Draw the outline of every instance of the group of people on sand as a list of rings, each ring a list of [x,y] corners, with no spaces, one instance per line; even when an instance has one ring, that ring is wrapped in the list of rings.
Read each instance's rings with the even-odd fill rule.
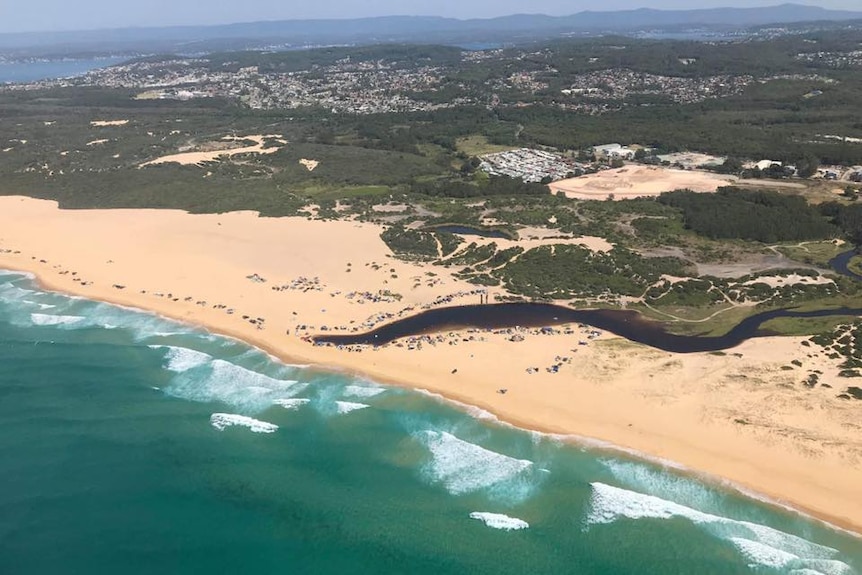
[[[317,332],[347,332],[354,333],[370,330],[382,323],[395,320],[425,310],[452,303],[460,298],[476,296],[487,297],[488,290],[483,288],[463,290],[441,296],[422,306],[409,305],[396,312],[377,312],[360,323],[351,321],[349,325],[332,326],[322,325],[318,328],[308,324],[298,324],[286,332],[314,345],[330,345],[315,343],[312,336]],[[542,328],[530,330],[523,328],[510,328],[501,330],[467,330],[466,335],[462,332],[451,332],[444,334],[414,336],[380,346],[350,345],[338,345],[339,349],[352,352],[359,352],[369,349],[376,350],[383,347],[393,346],[410,350],[421,350],[423,346],[454,345],[465,342],[485,341],[485,334],[508,335],[510,339],[520,341],[527,334],[544,335],[563,332],[553,328]],[[352,302],[392,303],[401,299],[399,295],[383,290],[377,292],[363,291],[352,291],[344,294],[340,291],[331,293],[332,298],[341,295]],[[325,287],[317,276],[311,277],[300,276],[288,283],[272,287],[274,291],[295,290],[304,292],[313,291],[323,291]],[[178,302],[191,303],[203,307],[209,307],[207,300],[197,300],[192,296],[183,297],[169,293],[140,289],[139,293]],[[266,321],[264,317],[242,314],[241,319],[260,330],[265,329]],[[81,279],[76,271],[64,270],[58,265],[54,265],[60,275],[72,275],[74,281],[86,286],[94,283]],[[571,357],[558,357],[548,371],[556,373],[564,363],[571,362]],[[224,304],[211,304],[211,309],[222,310],[228,315],[235,315],[237,310]],[[245,278],[255,283],[267,283],[266,278],[254,272]],[[127,286],[120,284],[113,284],[114,289],[123,290]],[[21,253],[10,249],[1,249],[0,253]],[[563,333],[575,333],[568,326]],[[538,368],[528,368],[528,373],[532,370],[537,373]],[[38,260],[47,265],[47,260]]]
[[[456,346],[462,343],[485,342],[488,335],[502,336],[511,341],[523,341],[529,336],[573,335],[577,332],[572,326],[566,325],[559,328],[550,327],[532,328],[519,327],[499,329],[483,329],[473,328],[458,332],[452,331],[446,333],[428,334],[412,336],[377,346],[371,346],[359,344],[345,345],[314,341],[309,335],[302,336],[304,340],[319,346],[331,346],[341,351],[354,352],[360,353],[367,350],[376,351],[389,347],[395,347],[412,351],[421,351],[425,346],[435,347],[439,345]],[[563,366],[572,363],[573,356],[567,355],[556,355],[553,363],[544,369],[547,373],[558,374]],[[601,332],[593,329],[586,325],[580,324],[581,333],[589,339],[594,339],[601,336]],[[525,370],[527,374],[539,374],[542,370],[538,367],[529,367]],[[459,371],[455,367],[450,373],[455,374]],[[571,352],[576,353],[578,348],[572,348]],[[581,340],[580,344],[586,344],[585,340]]]
[[[270,287],[274,291],[286,291],[290,290],[306,292],[311,291],[324,291],[325,285],[321,284],[319,277],[308,278],[303,276],[301,276],[288,283]]]

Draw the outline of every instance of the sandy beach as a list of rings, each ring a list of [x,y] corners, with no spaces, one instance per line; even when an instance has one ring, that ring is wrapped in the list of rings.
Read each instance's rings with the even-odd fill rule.
[[[385,320],[412,314],[430,305],[480,303],[475,286],[454,278],[446,267],[397,261],[379,237],[380,228],[374,224],[297,218],[261,218],[250,212],[198,216],[171,210],[58,210],[55,202],[4,196],[0,200],[0,268],[32,272],[48,289],[145,309],[251,342],[286,360],[359,373],[382,382],[424,389],[491,412],[502,420],[530,429],[594,439],[675,463],[766,496],[862,534],[862,402],[836,398],[849,381],[838,377],[837,362],[796,337],[754,339],[722,354],[675,354],[659,351],[577,325],[559,327],[547,335],[536,330],[460,331],[398,342],[379,349],[342,349],[312,345],[307,338],[318,333],[362,331]],[[802,386],[805,374],[816,368],[833,388]]]

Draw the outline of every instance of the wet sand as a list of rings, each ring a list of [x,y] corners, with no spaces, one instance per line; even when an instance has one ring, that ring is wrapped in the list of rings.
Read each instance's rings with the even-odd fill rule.
[[[4,196],[0,201],[0,268],[30,271],[49,289],[149,310],[248,341],[287,360],[363,374],[383,382],[428,390],[488,411],[509,422],[530,429],[597,439],[733,482],[857,532],[862,532],[862,401],[837,399],[837,394],[855,381],[837,377],[837,363],[799,338],[757,338],[721,354],[699,353],[683,355],[660,351],[576,325],[556,327],[551,334],[537,330],[459,331],[394,343],[378,349],[313,346],[308,339],[315,334],[361,332],[392,318],[405,317],[431,305],[479,303],[477,287],[453,278],[445,267],[396,261],[380,238],[377,225],[347,221],[312,221],[302,218],[263,219],[250,212],[195,216],[172,210],[58,210],[54,202]],[[800,382],[813,370],[823,371],[820,380],[833,386],[809,389]]]

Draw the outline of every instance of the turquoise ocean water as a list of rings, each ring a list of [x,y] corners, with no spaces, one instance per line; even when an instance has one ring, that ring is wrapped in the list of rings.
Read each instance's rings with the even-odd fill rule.
[[[246,345],[143,313],[41,291],[25,276],[0,271],[0,574],[207,573],[613,574],[792,573],[798,575],[861,573],[862,540],[788,511],[644,461],[505,426],[477,410],[463,409],[434,397],[301,366],[285,365]]]

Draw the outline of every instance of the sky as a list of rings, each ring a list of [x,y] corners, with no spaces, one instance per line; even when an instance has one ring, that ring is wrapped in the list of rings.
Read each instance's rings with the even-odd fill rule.
[[[859,0],[698,0],[605,0],[598,2],[591,0],[427,0],[419,2],[408,0],[121,0],[0,0],[0,33],[37,31],[86,30],[112,28],[187,25],[204,25],[271,20],[326,18],[348,18],[390,15],[433,15],[460,18],[482,18],[521,13],[540,13],[552,15],[568,15],[584,10],[619,10],[646,7],[662,9],[685,9],[733,6],[738,7],[770,6],[789,1],[835,9],[862,10]]]

